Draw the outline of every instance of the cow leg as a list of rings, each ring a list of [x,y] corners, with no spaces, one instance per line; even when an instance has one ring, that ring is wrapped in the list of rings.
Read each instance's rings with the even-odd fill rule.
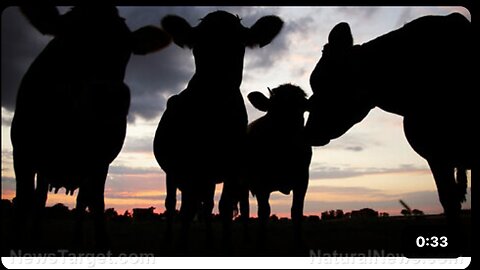
[[[458,190],[455,178],[455,173],[454,167],[445,164],[441,162],[433,161],[429,161],[429,163],[437,188],[440,201],[444,209],[445,214],[449,223],[454,223],[458,222],[461,209],[461,203],[458,194],[457,190]]]
[[[204,218],[206,226],[206,232],[207,244],[212,244],[213,240],[212,221],[212,212],[214,207],[214,203],[215,187],[216,187],[215,182],[214,182],[206,184],[202,193],[202,200],[203,204],[202,209],[202,214]]]
[[[166,234],[166,238],[168,243],[172,243],[173,233],[173,223],[175,215],[176,209],[176,196],[177,186],[174,177],[173,177],[168,174],[166,176],[166,193],[165,203],[167,223]]]
[[[240,217],[242,224],[243,228],[244,240],[249,240],[250,237],[248,228],[249,226],[250,212],[249,197],[249,193],[248,186],[245,184],[240,184],[239,196],[240,212]]]
[[[271,209],[269,203],[270,192],[258,192],[256,195],[258,207],[258,218],[259,220],[258,239],[261,247],[266,242],[267,224],[271,213]]]
[[[86,213],[86,209],[88,204],[89,198],[88,190],[84,183],[82,183],[78,190],[78,194],[76,199],[75,218],[76,219],[75,223],[74,234],[73,240],[72,247],[79,247],[83,246],[84,242],[84,233],[83,226]]]
[[[34,211],[33,216],[33,234],[32,238],[36,245],[42,243],[43,228],[45,209],[47,199],[48,191],[48,184],[47,179],[40,172],[37,176],[36,186],[35,191],[35,195],[34,199],[35,199],[33,207]]]
[[[303,218],[304,202],[307,189],[308,182],[308,178],[304,180],[301,186],[296,187],[293,191],[293,198],[291,210],[291,216],[293,225],[294,239],[296,243],[301,244],[303,239],[302,238],[302,224]]]
[[[183,252],[188,252],[189,240],[189,234],[191,222],[192,222],[195,215],[198,204],[198,200],[196,192],[197,192],[195,186],[189,185],[184,185],[182,190],[180,214],[181,218],[181,230],[180,243]]]
[[[106,180],[108,173],[108,165],[100,168],[94,172],[90,179],[92,181],[90,182],[91,188],[90,190],[91,194],[91,200],[89,206],[94,220],[95,236],[96,244],[100,251],[104,251],[110,247],[110,243],[106,229],[105,218],[104,214],[105,210],[104,193]]]
[[[219,204],[219,209],[221,220],[222,220],[223,230],[222,240],[225,248],[230,248],[231,244],[231,228],[233,216],[234,204],[235,188],[233,180],[230,178],[225,179]]]
[[[464,241],[464,237],[460,220],[461,206],[461,200],[459,195],[458,197],[458,186],[455,179],[455,171],[453,166],[449,166],[441,162],[433,161],[428,161],[435,180],[440,201],[443,207],[447,222],[447,226],[449,246],[452,250],[458,250]]]

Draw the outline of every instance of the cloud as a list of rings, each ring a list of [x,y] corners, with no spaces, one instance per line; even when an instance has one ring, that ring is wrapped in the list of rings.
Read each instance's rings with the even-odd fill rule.
[[[307,37],[312,31],[311,24],[315,21],[310,17],[301,17],[303,18],[284,20],[284,26],[278,35],[270,44],[263,48],[251,50],[247,53],[245,69],[251,72],[257,69],[269,69],[279,64],[283,57],[288,54],[291,46],[296,44],[297,41]],[[255,14],[255,18],[260,18],[261,16],[270,15],[275,12],[270,12]]]
[[[145,56],[132,55],[126,71],[125,81],[131,92],[131,102],[129,118],[129,123],[134,123],[139,117],[149,120],[157,118],[163,113],[168,97],[181,91],[185,88],[194,71],[194,65],[192,53],[189,49],[182,49],[173,44],[162,51]],[[20,13],[17,8],[7,8],[2,15],[2,107],[13,112],[15,105],[16,93],[21,80],[30,64],[45,46],[51,37],[43,36],[34,29]],[[261,17],[267,15],[278,14],[279,8],[222,7],[119,7],[120,15],[124,17],[131,30],[135,30],[146,25],[155,25],[160,26],[160,21],[166,14],[174,14],[184,17],[192,26],[196,26],[201,18],[210,12],[219,9],[223,9],[240,16],[244,25],[249,28]],[[246,68],[253,70],[269,68],[273,66],[280,56],[288,52],[289,45],[300,35],[306,35],[313,20],[308,17],[286,21],[284,28],[276,39],[265,49],[257,49],[248,54],[250,60],[246,59]]]
[[[320,180],[327,179],[331,179],[348,178],[360,176],[381,174],[402,173],[409,173],[413,172],[424,173],[430,173],[430,170],[428,168],[420,167],[415,166],[411,164],[402,164],[395,168],[377,168],[373,167],[361,168],[349,167],[351,166],[344,167],[330,166],[326,166],[322,164],[312,164],[310,168],[310,179],[316,179]]]
[[[166,194],[162,191],[158,191],[153,194],[146,192],[110,192],[106,194],[106,198],[112,199],[133,200],[143,200],[160,201],[164,201],[166,196]]]
[[[146,168],[132,167],[115,165],[111,165],[109,169],[109,175],[113,176],[114,175],[120,175],[124,176],[129,175],[142,175],[153,174],[157,174],[161,173],[161,171],[159,167],[151,168]]]
[[[336,139],[331,141],[325,148],[338,150],[361,151],[366,149],[366,148],[382,146],[382,142],[376,137],[371,134],[364,131],[353,130],[349,130],[349,131],[340,137]],[[317,149],[322,149],[321,147]]]
[[[361,146],[348,146],[344,148],[346,149],[344,150],[347,150],[355,152],[359,152],[364,150],[365,149]]]
[[[124,146],[122,150],[123,152],[134,153],[152,153],[153,151],[153,138],[154,134],[154,130],[151,135],[152,136],[137,137],[129,136],[127,140],[125,142]]]
[[[1,37],[2,41],[1,48],[1,106],[11,111],[14,110],[17,91],[22,77],[30,65],[46,44],[52,37],[43,36],[34,29],[21,14],[18,8],[14,7],[9,7],[2,12]]]
[[[1,114],[1,122],[2,126],[10,126],[13,119],[13,112],[9,111],[6,109],[2,107]]]
[[[1,182],[2,198],[7,194],[14,194],[16,189],[16,180],[14,177],[10,177],[4,176],[2,173]],[[3,168],[2,169],[3,171]]]
[[[130,86],[132,100],[129,119],[132,123],[138,116],[147,119],[152,119],[162,113],[165,107],[166,99],[169,95],[180,92],[184,87],[193,72],[193,64],[191,52],[187,50],[183,50],[173,45],[163,51],[145,56],[132,56],[129,65],[127,66],[125,82]],[[14,110],[17,91],[21,80],[29,66],[44,48],[51,37],[43,36],[34,29],[21,14],[16,6],[5,10],[2,15],[2,107],[10,111]],[[173,9],[159,8],[120,8],[120,13],[125,16],[126,22],[132,30],[150,24],[160,26],[160,19]],[[196,8],[189,8],[177,13],[188,13],[190,17],[200,18],[204,16]]]

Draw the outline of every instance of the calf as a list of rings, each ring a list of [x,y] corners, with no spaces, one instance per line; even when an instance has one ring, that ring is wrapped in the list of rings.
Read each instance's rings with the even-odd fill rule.
[[[78,6],[61,16],[55,7],[22,7],[23,14],[41,33],[52,35],[53,39],[33,62],[22,80],[18,92],[16,107],[11,129],[11,134],[16,182],[16,202],[20,215],[27,217],[31,209],[38,213],[45,207],[49,185],[57,191],[63,186],[70,195],[78,187],[77,209],[80,214],[88,207],[94,216],[97,234],[97,244],[102,245],[107,244],[103,218],[104,206],[104,188],[109,166],[121,150],[125,138],[130,98],[129,88],[123,82],[126,68],[131,53],[144,54],[155,51],[169,44],[170,38],[160,29],[149,25],[132,33],[114,6]]]
[[[182,191],[181,213],[185,227],[189,225],[200,203],[209,221],[214,204],[215,183],[225,182],[220,203],[220,213],[226,223],[231,222],[232,214],[231,183],[237,181],[240,161],[241,161],[248,120],[243,98],[240,91],[240,85],[242,81],[245,47],[264,46],[270,43],[283,27],[283,21],[275,16],[266,16],[261,18],[250,28],[243,27],[239,17],[224,11],[217,11],[209,14],[194,28],[181,17],[170,15],[161,20],[163,28],[172,35],[174,42],[181,47],[187,46],[193,50],[196,70],[186,89],[168,100],[166,109],[157,128],[154,143],[154,153],[159,164],[166,173],[167,197],[165,203],[170,222],[175,209],[177,187]],[[186,237],[186,230],[182,235]]]
[[[293,190],[293,200],[291,210],[291,217],[298,237],[300,233],[300,228],[303,212],[304,200],[308,185],[309,175],[309,169],[312,153],[311,148],[304,138],[304,114],[307,108],[307,100],[305,92],[299,87],[289,84],[284,84],[270,91],[270,99],[259,92],[252,92],[247,96],[253,107],[268,113],[250,124],[249,123],[247,135],[246,180],[248,188],[257,199],[258,205],[258,216],[262,227],[265,225],[270,215],[269,197],[272,192],[279,191],[287,196]]]

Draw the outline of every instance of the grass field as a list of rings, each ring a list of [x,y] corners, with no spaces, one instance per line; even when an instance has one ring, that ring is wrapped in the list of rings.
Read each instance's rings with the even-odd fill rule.
[[[297,256],[401,256],[406,255],[405,243],[410,233],[419,234],[444,230],[446,222],[442,215],[416,218],[393,217],[362,219],[318,220],[312,221],[306,220],[303,224],[303,242],[299,245],[294,241],[291,221],[283,219],[269,222],[264,242],[259,242],[257,232],[258,225],[256,220],[252,219],[246,236],[243,225],[235,221],[232,228],[232,238],[230,246],[225,246],[221,240],[222,225],[217,221],[213,223],[214,236],[212,241],[206,241],[205,224],[198,222],[194,223],[191,228],[188,250],[179,242],[180,236],[180,223],[175,224],[171,243],[167,242],[165,234],[166,222],[161,220],[138,221],[134,220],[120,221],[107,221],[107,227],[111,241],[110,253],[105,254],[116,256],[124,254],[140,254],[159,257],[186,256]],[[46,219],[42,236],[32,251],[38,253],[55,253],[62,256],[61,252],[88,253],[94,251],[92,222],[87,219],[82,243],[73,243],[72,238],[74,225],[74,221],[70,219]],[[18,246],[15,239],[12,219],[2,219],[2,256],[24,256],[27,249]],[[470,244],[471,240],[471,216],[468,212],[462,217],[461,228],[461,244],[458,249],[462,256],[469,256],[471,252]],[[26,231],[24,236],[29,237]],[[13,246],[18,247],[12,251]]]

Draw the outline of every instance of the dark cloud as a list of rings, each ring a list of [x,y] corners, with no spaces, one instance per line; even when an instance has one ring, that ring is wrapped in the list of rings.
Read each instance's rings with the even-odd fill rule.
[[[180,92],[185,88],[194,71],[192,51],[173,45],[159,52],[145,56],[132,56],[127,68],[125,82],[129,85],[131,92],[131,103],[129,121],[133,122],[139,117],[146,119],[154,119],[164,112],[167,97]],[[13,112],[15,105],[16,93],[22,77],[28,68],[30,64],[46,45],[50,37],[43,36],[34,29],[19,12],[18,8],[14,7],[5,10],[2,14],[2,107]],[[130,29],[135,30],[146,25],[160,25],[161,18],[168,14],[174,14],[184,17],[192,26],[196,26],[201,18],[210,12],[219,9],[223,9],[240,16],[244,25],[250,28],[261,16],[276,14],[278,9],[273,8],[264,9],[244,7],[136,7],[119,7],[120,16],[125,18]],[[248,69],[271,67],[280,55],[288,51],[288,47],[291,41],[290,36],[295,33],[300,33],[304,31],[311,20],[306,18],[295,21],[287,21],[281,33],[267,49],[258,49],[256,53],[250,54]],[[68,8],[62,8],[61,12],[65,12]]]
[[[11,111],[14,111],[17,90],[19,86],[21,79],[31,63],[51,38],[47,36],[43,36],[34,29],[21,14],[18,8],[14,7],[9,7],[1,13],[1,67],[1,106]]]
[[[163,51],[145,56],[133,56],[128,66],[125,81],[130,87],[132,98],[130,114],[130,120],[135,120],[137,116],[149,119],[157,116],[164,111],[167,96],[181,91],[193,72],[194,67],[191,52],[187,50],[183,50],[173,45]],[[2,106],[10,111],[14,110],[17,90],[21,80],[30,65],[51,38],[43,36],[34,29],[21,14],[16,6],[5,10],[2,15]],[[123,7],[119,9],[120,13],[125,19],[130,28],[134,30],[149,24],[160,26],[160,19],[165,15],[171,13],[182,15],[194,22],[206,14],[195,8],[182,9],[170,8],[129,8]],[[67,11],[64,7],[61,11]]]
[[[152,119],[159,116],[165,110],[166,100],[169,96],[178,93],[184,89],[194,72],[194,61],[191,51],[187,49],[181,49],[173,43],[170,47],[154,55],[142,57],[133,56],[128,66],[126,82],[130,85],[132,93],[132,100],[130,114],[130,121],[135,121],[136,117],[141,117],[145,119]],[[237,15],[242,18],[242,24],[246,27],[251,27],[260,17],[268,15],[274,15],[278,13],[278,9],[273,8],[263,9],[244,7],[190,7],[186,8],[178,7],[141,7],[129,8],[120,8],[121,14],[125,17],[130,28],[135,29],[147,24],[154,24],[159,25],[161,18],[168,14],[175,14],[186,19],[192,26],[196,26],[205,15],[215,10],[222,9]],[[251,57],[246,69],[265,68],[271,67],[278,56],[287,52],[290,43],[289,34],[303,32],[312,19],[303,19],[286,23],[280,35],[265,49],[252,50],[256,53],[247,53],[247,58]]]
[[[313,164],[310,168],[310,179],[317,179],[321,180],[326,179],[333,179],[354,177],[359,176],[381,174],[395,173],[412,172],[430,172],[428,168],[417,167],[413,165],[409,164],[403,164],[396,168],[377,168],[373,167],[361,168],[344,167],[326,166],[319,164]]]

